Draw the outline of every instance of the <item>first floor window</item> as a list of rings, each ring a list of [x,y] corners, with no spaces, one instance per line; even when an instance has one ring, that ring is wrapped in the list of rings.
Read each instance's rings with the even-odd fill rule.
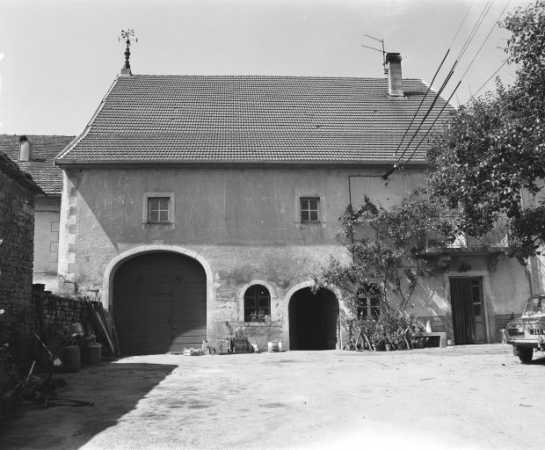
[[[270,316],[270,294],[266,287],[259,285],[252,285],[245,293],[244,297],[245,319],[246,322],[263,321],[266,316]]]
[[[319,198],[310,198],[303,197],[301,200],[301,222],[306,223],[319,222]]]
[[[170,198],[166,197],[148,197],[148,223],[169,223],[170,220],[169,215],[169,204]]]
[[[378,298],[366,297],[358,297],[357,311],[358,319],[369,320],[378,318],[380,314],[380,301]]]

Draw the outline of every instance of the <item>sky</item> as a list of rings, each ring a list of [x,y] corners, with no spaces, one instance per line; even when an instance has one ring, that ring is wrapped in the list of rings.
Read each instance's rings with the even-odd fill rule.
[[[443,95],[447,99],[459,80],[463,81],[451,101],[455,105],[466,103],[473,94],[481,95],[494,88],[494,73],[503,65],[508,32],[494,25],[504,9],[504,15],[534,2],[529,0],[491,0],[490,9],[461,57],[461,52],[488,2],[484,0],[0,0],[0,134],[18,134],[77,135],[82,132],[123,65],[125,46],[119,39],[122,30],[133,29],[139,41],[131,45],[131,67],[133,74],[214,75],[273,75],[383,78],[382,53],[362,46],[381,48],[381,43],[374,39],[384,39],[385,51],[401,53],[403,78],[419,78],[430,84],[447,51],[448,55],[432,86],[438,89],[454,63],[459,58],[454,74]],[[505,64],[497,74],[507,86],[514,80],[516,67]]]

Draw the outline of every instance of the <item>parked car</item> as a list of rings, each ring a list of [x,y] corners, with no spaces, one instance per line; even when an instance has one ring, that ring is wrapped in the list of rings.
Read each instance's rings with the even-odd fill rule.
[[[527,363],[531,362],[535,351],[545,351],[545,295],[531,297],[527,302],[520,318],[512,320],[506,325],[507,342],[513,346],[514,355],[519,357],[522,363]]]

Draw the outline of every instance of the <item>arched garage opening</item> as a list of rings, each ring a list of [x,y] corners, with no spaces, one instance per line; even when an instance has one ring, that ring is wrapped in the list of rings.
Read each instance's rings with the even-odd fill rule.
[[[178,253],[157,251],[143,254],[132,258],[121,264],[114,275],[113,286],[113,301],[112,307],[122,354],[138,355],[143,354],[158,354],[172,352],[182,352],[183,348],[200,347],[206,338],[206,273],[200,263],[193,258]]]
[[[336,348],[337,338],[337,326],[339,314],[339,304],[334,294],[330,291],[326,289],[321,289],[314,295],[309,287],[298,290],[292,296],[289,303],[289,324],[290,350],[327,350]]]

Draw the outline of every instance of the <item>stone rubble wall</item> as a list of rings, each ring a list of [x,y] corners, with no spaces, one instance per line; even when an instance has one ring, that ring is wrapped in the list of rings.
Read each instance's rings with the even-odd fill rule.
[[[0,343],[2,344],[20,335],[30,335],[32,322],[28,319],[31,311],[33,258],[34,214],[34,194],[25,183],[12,176],[8,176],[0,167],[0,238],[1,242],[0,247],[0,308],[6,312],[0,315]]]

